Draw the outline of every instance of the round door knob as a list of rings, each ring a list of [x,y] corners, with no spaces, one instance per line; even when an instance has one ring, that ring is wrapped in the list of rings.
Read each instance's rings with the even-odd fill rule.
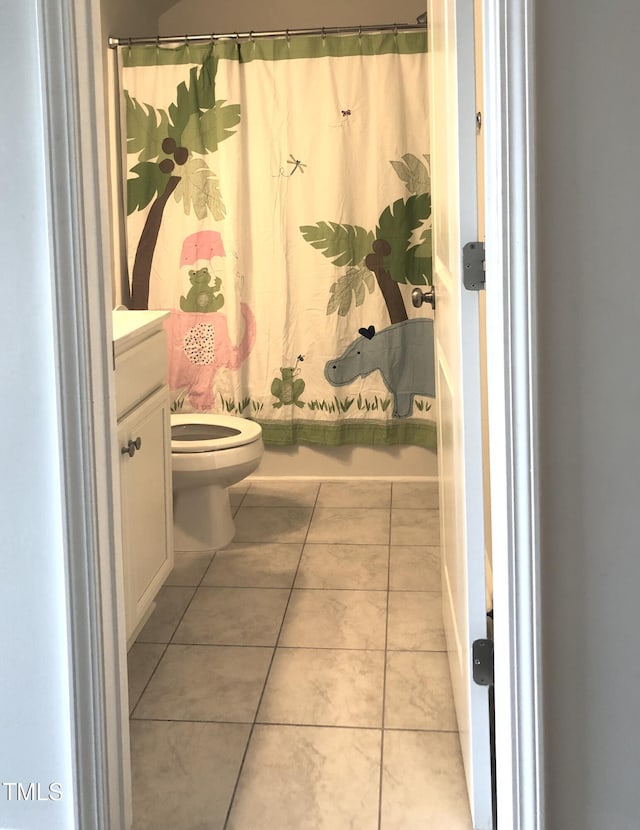
[[[436,304],[435,291],[432,285],[425,291],[418,287],[413,290],[411,295],[412,299],[412,303],[414,307],[419,308],[425,303],[430,304],[435,311]]]

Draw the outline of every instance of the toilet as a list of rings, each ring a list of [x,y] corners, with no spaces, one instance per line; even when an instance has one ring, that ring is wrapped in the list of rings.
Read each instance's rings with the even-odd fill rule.
[[[176,551],[213,551],[224,547],[234,538],[235,530],[227,488],[243,479],[258,468],[264,449],[260,424],[240,417],[197,413],[180,414],[171,413],[171,443],[174,520],[174,546]]]

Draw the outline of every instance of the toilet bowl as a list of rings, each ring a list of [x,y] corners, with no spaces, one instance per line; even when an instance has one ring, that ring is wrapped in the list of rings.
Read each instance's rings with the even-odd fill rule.
[[[175,414],[171,414],[171,442],[174,520],[174,546],[176,551],[199,551],[220,549],[232,541],[235,531],[227,488],[241,480],[257,469],[264,451],[260,424],[240,417],[193,413]]]

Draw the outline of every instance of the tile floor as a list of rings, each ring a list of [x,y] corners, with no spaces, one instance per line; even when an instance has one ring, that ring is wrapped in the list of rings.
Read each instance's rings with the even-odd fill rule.
[[[129,653],[132,764],[135,830],[397,830],[471,830],[441,620],[437,485],[401,482],[252,482],[232,488],[237,534],[231,546],[214,554],[181,554],[158,599],[157,608]]]

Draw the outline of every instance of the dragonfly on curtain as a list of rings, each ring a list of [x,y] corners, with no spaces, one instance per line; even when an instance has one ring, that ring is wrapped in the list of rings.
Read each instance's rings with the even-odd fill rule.
[[[291,177],[298,170],[302,173],[304,173],[304,168],[306,168],[308,164],[303,163],[300,159],[296,159],[294,155],[290,153],[287,163],[293,166],[290,172],[285,172],[285,168],[281,166],[278,173],[275,177]]]
[[[304,168],[308,166],[300,161],[302,160],[296,159],[292,154],[288,154],[290,155],[289,159],[287,163],[289,164],[293,164],[293,167],[289,176],[293,176],[294,173],[299,169],[301,173],[304,173]]]

